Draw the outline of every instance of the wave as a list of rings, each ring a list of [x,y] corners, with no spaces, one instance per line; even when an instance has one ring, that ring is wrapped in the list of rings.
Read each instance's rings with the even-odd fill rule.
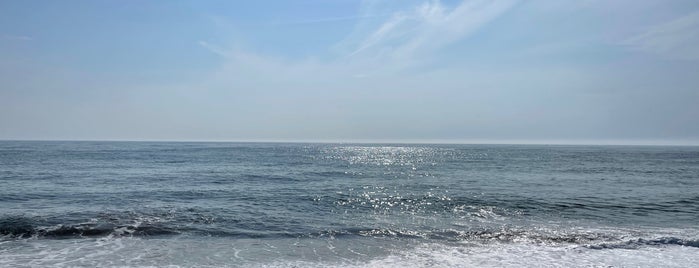
[[[631,233],[621,230],[598,230],[582,229],[572,230],[549,229],[535,226],[515,228],[487,228],[481,227],[477,229],[466,227],[462,229],[432,229],[418,230],[403,228],[387,228],[353,227],[318,230],[271,230],[267,231],[239,228],[219,228],[169,222],[160,219],[146,220],[139,218],[109,222],[95,220],[83,223],[67,223],[48,225],[42,225],[42,222],[25,217],[0,217],[0,235],[6,238],[15,239],[29,238],[58,239],[93,237],[147,237],[180,235],[218,237],[263,239],[282,239],[286,238],[309,239],[382,238],[439,242],[496,243],[516,243],[521,242],[539,244],[562,244],[577,245],[591,249],[636,249],[641,247],[675,245],[695,248],[699,248],[699,239],[670,236],[659,237],[653,232],[630,239]]]
[[[53,238],[88,237],[119,236],[129,235],[130,236],[144,236],[169,235],[181,233],[184,229],[177,230],[174,228],[149,224],[144,224],[140,222],[135,222],[129,225],[100,222],[69,224],[59,224],[51,226],[37,226],[38,223],[28,218],[20,217],[9,217],[0,219],[0,235],[16,238],[26,238],[30,237]]]
[[[644,239],[640,238],[616,243],[604,243],[593,245],[585,245],[586,248],[595,249],[637,249],[644,246],[659,246],[672,245],[683,246],[688,247],[699,248],[699,240],[685,239],[674,237],[660,237],[662,238],[648,239]]]

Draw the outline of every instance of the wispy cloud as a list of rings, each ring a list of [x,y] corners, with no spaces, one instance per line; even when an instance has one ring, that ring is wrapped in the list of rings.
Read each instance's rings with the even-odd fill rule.
[[[201,40],[197,42],[200,46],[213,53],[223,57],[229,57],[230,55],[230,53],[224,49],[217,46],[209,43],[205,41],[201,41]]]
[[[367,19],[371,19],[382,18],[390,16],[390,14],[364,14],[366,15],[350,16],[328,17],[319,18],[315,18],[295,20],[280,21],[276,21],[269,23],[272,25],[279,25],[302,24],[312,24],[330,22],[349,21]]]
[[[699,60],[699,12],[694,12],[651,27],[641,34],[628,39],[625,43],[636,50],[659,55],[667,58],[689,60]]]
[[[22,41],[29,41],[33,40],[33,38],[29,36],[21,35],[2,35],[3,39],[9,40]]]
[[[356,26],[367,28],[361,34],[351,33],[347,38],[335,46],[345,46],[345,52],[318,64],[323,71],[338,69],[351,72],[351,77],[365,77],[377,72],[391,72],[410,67],[445,46],[466,38],[503,14],[515,4],[516,0],[495,1],[477,0],[465,0],[454,6],[447,6],[438,0],[427,0],[411,6],[393,6],[381,9],[375,8],[380,1],[365,1],[357,16],[314,19],[289,23],[312,23],[328,21],[357,19]],[[226,57],[231,57],[234,50],[236,55],[251,54],[239,49],[225,49],[204,41],[198,41],[199,45],[213,53]],[[267,57],[263,55],[255,55],[255,63]],[[298,62],[288,62],[285,64],[307,64]],[[279,64],[279,60],[273,60]]]
[[[389,17],[380,20],[366,18],[356,22],[364,28],[359,35],[356,31],[341,42],[346,42],[344,53],[333,54],[328,57],[288,58],[267,54],[259,50],[242,48],[236,44],[229,46],[220,46],[207,41],[197,42],[201,47],[224,58],[221,67],[205,79],[203,88],[216,89],[222,94],[235,95],[241,108],[259,101],[255,98],[279,99],[279,107],[294,104],[281,102],[283,98],[293,99],[302,96],[313,96],[317,98],[328,96],[345,99],[348,106],[367,101],[365,96],[373,96],[369,102],[378,94],[388,96],[400,90],[402,94],[421,95],[422,91],[434,87],[447,91],[453,89],[453,77],[470,76],[462,70],[440,70],[423,73],[421,67],[439,60],[439,51],[443,47],[468,38],[511,8],[516,1],[491,2],[478,0],[465,0],[454,6],[448,6],[438,1],[422,1],[416,5],[393,7]],[[388,11],[363,7],[360,17],[364,14],[377,14]],[[341,111],[349,116],[356,113],[352,111]],[[458,85],[463,86],[467,82],[461,81]],[[311,107],[298,108],[305,111]],[[332,46],[327,52],[332,53]]]
[[[356,50],[349,54],[353,56],[362,53],[376,53],[387,54],[393,57],[411,57],[421,54],[430,52],[462,39],[475,32],[489,22],[497,18],[514,5],[517,1],[486,1],[482,0],[464,1],[452,9],[447,8],[440,1],[432,0],[417,6],[408,11],[397,12],[360,43]]]
[[[353,51],[349,56],[355,55],[367,49],[386,41],[386,39],[390,38],[391,34],[395,34],[395,29],[408,19],[404,14],[399,13],[393,15],[392,18],[384,23],[363,41],[356,50]]]

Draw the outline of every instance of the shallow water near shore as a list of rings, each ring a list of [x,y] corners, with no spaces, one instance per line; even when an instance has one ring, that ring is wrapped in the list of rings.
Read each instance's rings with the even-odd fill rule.
[[[176,266],[181,267],[378,267],[549,266],[578,267],[603,266],[680,267],[699,266],[699,147],[492,145],[213,143],[125,142],[36,142],[2,141],[0,145],[0,267]]]

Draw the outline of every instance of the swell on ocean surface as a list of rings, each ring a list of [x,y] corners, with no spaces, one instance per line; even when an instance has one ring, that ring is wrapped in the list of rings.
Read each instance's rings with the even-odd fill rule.
[[[678,267],[699,266],[699,147],[569,146],[320,144],[71,142],[0,142],[0,267],[103,267],[118,266],[141,267],[155,266],[194,267],[402,267],[406,266],[429,267],[510,267],[533,266],[577,267],[604,266]]]
[[[212,237],[243,239],[329,239],[333,240],[340,239],[383,238],[417,241],[424,241],[454,243],[489,243],[498,242],[503,243],[522,242],[538,244],[565,244],[576,245],[591,249],[631,249],[652,246],[678,246],[699,248],[699,232],[680,229],[635,228],[576,226],[572,228],[566,222],[539,224],[529,223],[524,226],[509,224],[464,225],[454,224],[449,228],[439,229],[425,227],[421,229],[415,228],[356,227],[290,230],[276,232],[240,228],[235,231],[225,231],[220,228],[199,228],[171,219],[162,219],[154,216],[138,215],[134,218],[126,220],[117,218],[116,213],[104,213],[101,220],[94,218],[84,223],[43,225],[42,222],[25,217],[12,217],[0,218],[0,241],[20,241],[24,239],[127,238]],[[120,216],[134,216],[131,212]]]

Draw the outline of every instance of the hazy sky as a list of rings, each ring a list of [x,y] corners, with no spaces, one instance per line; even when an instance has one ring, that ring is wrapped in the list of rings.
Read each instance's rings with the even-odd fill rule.
[[[348,0],[240,1],[21,1],[0,1],[0,139],[143,140],[256,140],[399,141],[624,143],[699,143],[699,1],[557,1],[352,1]]]

